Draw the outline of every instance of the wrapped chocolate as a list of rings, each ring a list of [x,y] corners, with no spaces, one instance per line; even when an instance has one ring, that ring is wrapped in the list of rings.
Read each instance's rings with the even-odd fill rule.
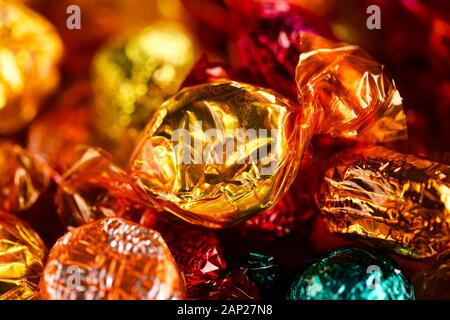
[[[235,23],[229,24],[230,40],[230,49],[232,56],[241,66],[250,70],[255,78],[260,81],[260,85],[271,88],[291,99],[296,100],[297,94],[294,79],[300,53],[304,51],[298,39],[301,32],[306,32],[314,35],[318,34],[325,37],[334,38],[327,23],[327,22],[306,9],[291,3],[284,1],[265,0],[261,1],[249,0],[227,1],[230,19]]]
[[[318,113],[315,132],[350,138],[355,137],[362,141],[371,142],[390,142],[407,138],[406,117],[403,110],[401,97],[393,80],[383,65],[379,64],[358,46],[335,42],[309,33],[301,32],[299,41],[302,49],[296,72],[296,80],[298,88],[299,101],[306,108],[313,108],[314,112]]]
[[[0,5],[0,117],[0,135],[13,133],[22,128],[34,118],[41,102],[58,84],[59,78],[57,67],[62,55],[62,44],[60,39],[52,25],[38,14],[18,3],[1,0]]]
[[[87,148],[79,159],[62,177],[58,183],[58,188],[56,193],[55,200],[58,209],[58,213],[64,225],[69,229],[75,227],[103,218],[111,216],[124,217],[134,221],[139,221],[142,215],[148,210],[152,210],[148,203],[144,203],[131,186],[131,182],[128,176],[115,162],[111,155],[99,148]]]
[[[181,221],[161,212],[153,212],[149,211],[142,216],[141,224],[147,227],[157,231],[161,234],[168,246],[181,272],[183,273],[186,285],[186,297],[189,299],[195,299],[199,297],[206,296],[213,289],[217,281],[225,276],[227,269],[227,265],[222,250],[215,232],[211,230],[206,230]]]
[[[364,249],[349,247],[349,248],[334,250],[321,260],[315,262],[306,268],[292,283],[287,296],[287,300],[414,300],[414,291],[412,286],[401,271],[395,265],[394,261],[384,254]]]
[[[333,233],[352,236],[391,250],[401,255],[418,259],[429,258],[448,248],[450,243],[449,205],[450,189],[450,167],[411,155],[405,155],[383,147],[367,146],[352,149],[342,152],[334,159],[332,167],[326,172],[317,201],[328,227]]]
[[[0,142],[0,209],[15,213],[21,212],[31,207],[36,202],[39,197],[49,186],[53,177],[53,172],[48,165],[22,148],[18,145],[6,142]]]
[[[155,231],[120,218],[106,218],[72,230],[62,237],[53,247],[44,270],[40,285],[40,292],[43,299],[70,300],[114,300],[118,299],[131,300],[137,299],[142,300],[181,299],[185,294],[184,281],[162,237]]]
[[[139,133],[146,125],[149,118],[160,105],[164,101],[177,92],[182,82],[196,61],[196,47],[192,35],[181,26],[172,22],[158,22],[124,39],[119,39],[102,49],[94,58],[93,65],[92,79],[96,96],[96,109],[98,116],[98,129],[104,136],[112,141],[113,154],[128,159]]]
[[[0,210],[0,300],[22,300],[35,299],[39,298],[39,294],[37,286],[42,272],[46,255],[46,248],[39,236],[24,222],[12,215]]]
[[[231,81],[218,81],[185,89],[164,103],[152,117],[136,148],[130,161],[128,170],[136,187],[147,199],[155,199],[162,208],[192,223],[214,228],[220,228],[233,225],[256,214],[263,209],[267,209],[283,196],[296,176],[298,168],[311,135],[311,129],[296,108],[288,101],[270,90]]]
[[[267,297],[271,297],[279,285],[280,277],[280,268],[277,261],[276,261],[275,257],[267,255],[257,252],[251,252],[248,257],[247,261],[240,266],[240,272],[248,277],[260,290],[263,295]]]
[[[450,300],[450,294],[449,290],[450,282],[450,250],[443,253],[432,263],[428,265],[418,272],[413,278],[413,282],[417,299],[424,300]]]

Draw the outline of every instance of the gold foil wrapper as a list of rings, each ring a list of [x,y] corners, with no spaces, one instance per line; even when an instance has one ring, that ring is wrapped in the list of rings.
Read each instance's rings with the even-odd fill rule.
[[[333,233],[352,236],[363,239],[407,257],[422,259],[433,257],[450,246],[450,167],[411,155],[405,155],[383,147],[369,146],[349,150],[337,156],[333,167],[326,172],[317,200],[321,211],[328,227]]]
[[[369,142],[390,142],[407,138],[406,118],[402,105],[402,100],[393,80],[384,66],[376,61],[358,46],[334,42],[309,33],[301,33],[300,40],[302,51],[296,71],[296,78],[300,103],[306,108],[313,108],[317,114],[316,133],[321,133],[350,138],[355,138]]]
[[[24,222],[10,214],[0,211],[0,300],[24,300],[35,299],[39,297],[37,286],[43,269],[43,264],[46,254],[46,248],[39,236]]]
[[[62,43],[55,30],[48,21],[33,11],[18,3],[0,0],[0,134],[10,134],[22,128],[36,116],[41,100],[57,86],[59,79],[57,65],[62,55]]]
[[[196,48],[192,35],[181,25],[171,22],[162,21],[153,24],[128,38],[118,40],[106,47],[97,54],[93,63],[92,81],[96,95],[96,102],[99,131],[116,146],[117,151],[113,153],[119,157],[124,156],[128,158],[140,131],[144,129],[152,113],[168,98],[178,91],[183,81],[196,61]]]
[[[184,281],[164,241],[158,232],[120,218],[106,218],[72,230],[58,240],[51,251],[41,279],[40,290],[42,299],[63,300],[156,300],[181,299],[185,296]]]
[[[231,81],[220,80],[209,84],[186,88],[163,104],[153,116],[143,134],[129,163],[129,171],[137,189],[168,211],[189,222],[213,228],[220,228],[230,226],[273,206],[285,193],[295,177],[305,149],[309,142],[311,134],[311,128],[297,107],[270,90]]]

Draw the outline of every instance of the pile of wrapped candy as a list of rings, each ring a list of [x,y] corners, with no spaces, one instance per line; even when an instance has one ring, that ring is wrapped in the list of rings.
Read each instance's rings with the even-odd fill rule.
[[[0,299],[373,299],[377,300],[450,299],[450,178],[448,128],[450,104],[450,12],[447,1],[399,1],[163,0],[76,0],[0,0]],[[368,30],[366,8],[373,3],[380,6],[383,24],[381,30]]]

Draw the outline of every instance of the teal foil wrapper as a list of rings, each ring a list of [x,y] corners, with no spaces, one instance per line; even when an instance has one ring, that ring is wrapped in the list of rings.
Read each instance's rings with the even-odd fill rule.
[[[415,300],[414,291],[412,286],[401,271],[397,268],[391,258],[380,253],[365,249],[357,248],[345,248],[332,251],[327,257],[312,264],[292,282],[287,295],[287,300]]]

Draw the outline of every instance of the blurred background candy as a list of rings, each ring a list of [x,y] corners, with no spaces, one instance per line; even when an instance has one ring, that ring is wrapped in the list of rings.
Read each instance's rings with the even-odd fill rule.
[[[39,299],[38,284],[43,269],[46,256],[46,247],[38,235],[27,224],[16,217],[10,214],[0,210],[0,300],[11,300],[15,299],[20,300]]]
[[[138,137],[140,132],[147,124],[155,110],[168,98],[177,92],[196,60],[197,56],[193,36],[181,25],[171,22],[158,22],[123,40],[118,40],[99,51],[93,61],[92,80],[97,99],[96,104],[97,122],[99,130],[107,139],[111,141],[113,153],[121,160],[126,162]]]
[[[37,13],[18,3],[1,0],[0,5],[0,135],[11,134],[26,126],[36,115],[43,99],[56,88],[59,78],[57,66],[61,58],[63,49],[61,41],[54,27],[45,19]]]

